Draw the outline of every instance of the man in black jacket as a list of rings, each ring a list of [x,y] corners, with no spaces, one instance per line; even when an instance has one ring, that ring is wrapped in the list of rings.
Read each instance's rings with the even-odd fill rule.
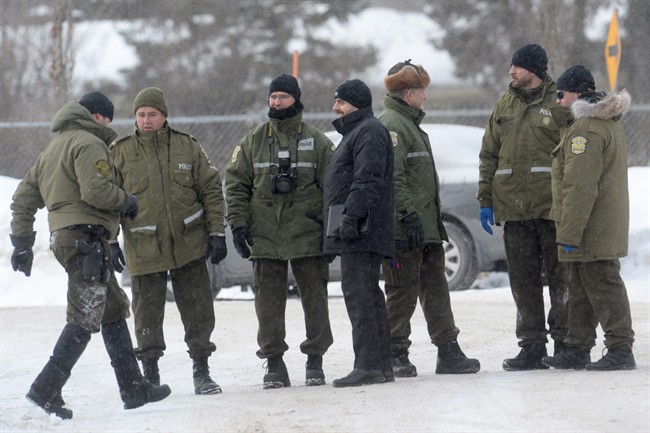
[[[342,290],[352,328],[353,346],[355,355],[354,370],[347,376],[333,381],[334,387],[345,387],[394,381],[391,362],[390,333],[384,294],[379,286],[380,267],[383,257],[392,256],[394,250],[393,215],[394,210],[393,187],[393,154],[391,141],[388,131],[373,115],[371,93],[366,84],[354,78],[345,82],[336,89],[333,110],[340,116],[332,124],[344,137],[330,160],[324,183],[324,220],[329,222],[324,241],[324,254],[337,254],[341,256]],[[328,218],[337,205],[343,205],[343,215],[338,225]]]

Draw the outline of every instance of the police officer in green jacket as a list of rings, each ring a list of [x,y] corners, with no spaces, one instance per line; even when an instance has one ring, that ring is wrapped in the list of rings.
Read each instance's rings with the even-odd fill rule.
[[[217,347],[209,340],[215,324],[213,298],[206,260],[210,259],[212,264],[218,264],[227,254],[225,239],[224,206],[220,174],[210,161],[204,150],[192,136],[172,129],[167,122],[168,109],[164,93],[154,86],[140,91],[132,104],[137,126],[134,133],[113,143],[110,148],[118,173],[118,184],[138,198],[141,210],[137,218],[122,221],[126,260],[132,279],[133,308],[137,343],[136,354],[142,362],[145,375],[152,383],[159,383],[160,379],[158,361],[166,348],[163,332],[163,324],[168,276],[170,277],[175,299],[185,330],[185,338],[193,364],[194,392],[201,395],[221,393],[221,389],[209,375],[208,358]]]
[[[37,161],[18,186],[12,201],[11,239],[14,249],[11,259],[13,269],[30,277],[33,261],[33,248],[36,233],[33,226],[37,210],[47,206],[50,232],[51,250],[68,275],[66,323],[54,347],[52,356],[32,384],[26,397],[49,414],[53,414],[63,419],[70,419],[74,414],[63,399],[62,389],[94,333],[101,331],[105,346],[113,367],[125,409],[131,409],[166,398],[171,392],[167,385],[152,385],[143,378],[134,354],[126,319],[129,315],[129,300],[117,283],[111,264],[108,241],[117,234],[120,215],[128,219],[136,217],[138,210],[137,199],[118,187],[107,145],[118,135],[108,127],[113,118],[114,105],[102,92],[89,92],[78,101],[70,102],[58,110],[51,123],[52,129],[57,135],[39,156]]]
[[[477,373],[480,369],[479,360],[467,358],[457,343],[458,329],[455,324],[445,272],[445,254],[442,242],[448,240],[441,216],[440,187],[428,135],[419,126],[426,113],[422,110],[426,88],[431,81],[424,67],[406,61],[392,66],[384,80],[387,93],[384,98],[385,108],[378,118],[390,132],[394,151],[395,235],[395,257],[383,261],[387,309],[391,330],[392,363],[394,375],[398,377],[417,377],[417,370],[408,357],[411,331],[410,322],[419,298],[424,314],[431,340],[438,348],[436,374],[461,373]]]
[[[258,126],[246,135],[235,148],[225,174],[225,182],[228,219],[238,253],[245,259],[252,259],[254,268],[255,308],[258,320],[258,358],[267,359],[267,371],[263,379],[263,389],[291,386],[283,355],[289,347],[285,341],[285,310],[287,298],[288,266],[289,261],[297,282],[305,318],[306,338],[299,348],[307,355],[306,372],[306,386],[326,384],[321,359],[333,342],[328,313],[328,266],[335,256],[323,256],[322,248],[323,228],[322,211],[323,181],[329,160],[334,150],[333,144],[321,131],[302,121],[303,105],[300,100],[301,92],[296,77],[282,73],[271,81],[268,97],[269,121]]]
[[[480,176],[477,195],[480,205],[479,217],[485,231],[492,236],[492,223],[504,224],[504,242],[511,288],[517,310],[516,333],[521,349],[517,356],[504,360],[502,366],[507,371],[542,369],[549,368],[540,361],[546,354],[547,333],[554,341],[555,354],[563,350],[567,331],[566,284],[566,266],[558,262],[555,240],[555,225],[549,214],[552,202],[551,193],[551,152],[559,141],[560,133],[550,109],[555,107],[555,84],[547,72],[547,58],[545,50],[537,44],[528,44],[518,49],[513,55],[509,73],[512,80],[508,90],[497,102],[489,119],[480,153]],[[545,323],[544,288],[543,275],[544,271],[549,284],[550,306],[548,317],[548,330]]]
[[[630,106],[631,99],[627,91],[609,93],[595,92],[595,83],[590,71],[580,65],[575,65],[565,71],[557,80],[557,98],[559,106],[571,108],[570,116],[565,119],[555,118],[563,129],[561,143],[553,150],[553,212],[557,227],[557,240],[560,261],[569,263],[569,311],[567,349],[558,355],[544,358],[543,363],[554,368],[602,371],[635,369],[636,365],[632,350],[634,335],[629,302],[625,285],[620,276],[619,258],[627,255],[629,232],[629,209],[627,151],[626,142],[620,119]],[[590,351],[595,344],[597,324],[603,329],[607,353],[597,362],[591,362]]]

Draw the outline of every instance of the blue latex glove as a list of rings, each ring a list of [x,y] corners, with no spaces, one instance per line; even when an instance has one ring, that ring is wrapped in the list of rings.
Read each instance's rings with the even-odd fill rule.
[[[564,252],[569,253],[576,250],[578,248],[576,247],[571,245],[563,244],[558,244],[560,247]]]
[[[489,235],[493,235],[493,229],[489,226],[494,225],[493,207],[484,207],[480,209],[480,220],[483,228]]]

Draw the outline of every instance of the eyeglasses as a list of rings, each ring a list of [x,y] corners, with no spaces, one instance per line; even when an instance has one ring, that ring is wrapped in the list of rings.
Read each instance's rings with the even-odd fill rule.
[[[556,91],[556,96],[557,100],[562,100],[564,97],[564,91]]]
[[[285,94],[281,94],[279,95],[269,95],[269,100],[278,100],[282,101],[286,100],[291,97],[291,95]]]

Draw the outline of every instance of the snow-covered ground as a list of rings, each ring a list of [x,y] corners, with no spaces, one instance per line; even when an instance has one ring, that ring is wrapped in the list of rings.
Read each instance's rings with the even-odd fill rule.
[[[434,375],[436,349],[430,344],[421,310],[417,309],[413,322],[411,357],[419,372],[418,378],[399,379],[394,383],[347,389],[332,388],[330,380],[347,374],[352,366],[351,330],[338,284],[331,283],[330,314],[335,342],[323,359],[328,386],[304,387],[304,356],[297,348],[304,337],[303,316],[298,299],[289,299],[287,310],[287,341],[291,348],[285,355],[293,386],[287,389],[262,390],[263,363],[255,356],[257,323],[253,303],[248,300],[215,301],[217,324],[212,338],[219,348],[211,360],[213,376],[225,392],[215,396],[195,396],[192,390],[191,361],[186,353],[181,322],[174,303],[167,303],[165,330],[168,348],[161,362],[162,379],[172,387],[172,394],[166,400],[131,411],[122,410],[113,373],[100,336],[95,334],[64,390],[64,399],[74,411],[74,419],[67,422],[46,414],[23,398],[31,383],[47,360],[65,320],[65,274],[47,250],[48,238],[44,213],[38,212],[34,269],[30,279],[10,270],[11,245],[8,240],[10,215],[9,204],[18,180],[0,176],[0,410],[0,432],[413,432],[418,431],[499,432],[650,432],[650,207],[650,168],[630,168],[631,211],[630,255],[622,261],[622,273],[628,288],[637,340],[634,348],[638,368],[632,371],[603,373],[549,370],[525,372],[504,372],[500,361],[518,353],[514,332],[515,310],[505,274],[488,274],[478,282],[482,289],[451,293],[461,346],[467,354],[481,360],[482,371],[474,375],[452,376]],[[600,329],[597,346],[592,350],[592,359],[600,358],[603,348]],[[234,298],[243,296],[236,287],[225,291],[220,296]]]

